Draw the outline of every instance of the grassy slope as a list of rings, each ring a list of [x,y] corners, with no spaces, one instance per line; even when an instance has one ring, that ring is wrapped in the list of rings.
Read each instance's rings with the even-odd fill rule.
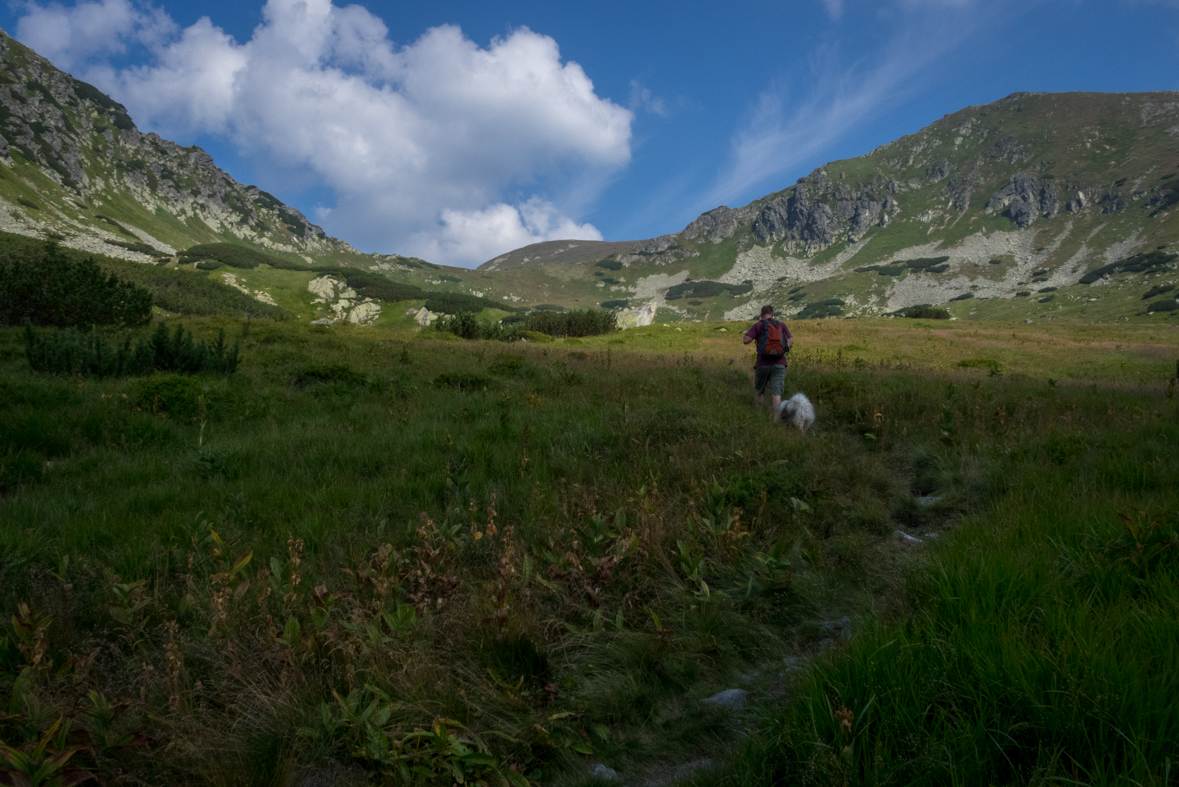
[[[1116,534],[1116,512],[1151,504],[1174,507],[1179,480],[1165,454],[1178,435],[1179,409],[1160,392],[1179,354],[1176,333],[1130,324],[1087,328],[885,320],[799,322],[789,387],[810,392],[820,413],[819,430],[806,439],[766,426],[748,405],[750,379],[737,325],[654,326],[605,337],[532,346],[439,341],[432,332],[254,322],[243,342],[246,363],[234,378],[73,381],[39,377],[24,370],[18,330],[1,331],[0,603],[6,620],[22,601],[53,622],[6,629],[0,653],[0,700],[15,696],[18,720],[1,727],[5,742],[19,743],[56,718],[53,709],[98,688],[112,700],[144,698],[119,724],[146,732],[144,748],[102,752],[106,768],[172,784],[295,777],[338,757],[376,780],[380,757],[367,735],[412,745],[406,734],[442,716],[464,723],[496,759],[462,768],[518,766],[542,781],[584,782],[585,744],[632,782],[708,753],[738,752],[728,779],[785,778],[802,761],[820,781],[910,779],[925,766],[934,779],[948,756],[969,781],[1084,774],[1117,720],[1141,749],[1107,765],[1149,783],[1173,751],[1174,710],[1138,692],[1119,704],[1031,717],[993,706],[1012,687],[997,677],[968,699],[961,693],[987,675],[1025,675],[1026,708],[1045,701],[1051,659],[1068,659],[1067,685],[1093,697],[1079,670],[1138,686],[1136,669],[1174,676],[1176,653],[1148,639],[1176,635],[1163,584],[1137,587],[1114,566],[1093,567],[1114,605],[1082,606],[1058,580],[1009,591],[1020,601],[958,610],[954,600],[1069,568]],[[782,656],[808,657],[823,637],[820,622],[844,614],[879,617],[888,628],[863,632],[848,652],[788,680],[798,703],[781,702]],[[898,527],[942,534],[947,583],[901,583],[910,559],[889,536]],[[725,712],[701,711],[695,700],[734,684],[737,670],[753,675],[754,697],[771,697],[738,723],[753,733],[742,760]],[[839,740],[839,723],[812,711],[826,702],[854,710],[858,742],[883,741],[877,765],[855,756],[816,760],[806,740]],[[955,708],[925,724],[896,686],[946,686],[935,707]],[[974,719],[1020,735],[996,749],[968,734]],[[960,636],[972,659],[948,664],[927,643]],[[1110,636],[1109,622],[1130,606],[1142,623],[1124,643]],[[441,783],[442,761],[419,756],[415,783]],[[1014,623],[1004,651],[986,647],[992,619]],[[198,339],[241,324],[223,319],[192,319]],[[1017,555],[977,577],[978,549]],[[911,643],[905,660],[871,655],[899,635]],[[1083,633],[1091,647],[1059,650],[1061,625]],[[438,374],[468,374],[472,390],[434,387]],[[54,665],[13,681],[38,651]],[[1002,375],[956,364],[969,358],[997,361]],[[374,728],[352,716],[371,706],[388,720]],[[1040,608],[1044,638],[1026,637],[1032,608]],[[33,717],[19,699],[29,691],[49,711]],[[913,505],[915,493],[943,497],[933,510]],[[67,661],[101,644],[97,662]],[[966,613],[980,617],[977,630],[954,623]],[[792,574],[770,571],[788,559]]]

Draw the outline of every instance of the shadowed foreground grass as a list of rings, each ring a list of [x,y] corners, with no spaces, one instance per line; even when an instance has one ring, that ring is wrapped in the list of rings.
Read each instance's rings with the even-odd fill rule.
[[[9,620],[0,645],[0,741],[35,759],[73,750],[57,775],[168,784],[293,784],[338,762],[341,782],[410,784],[583,782],[587,762],[606,762],[634,782],[661,764],[734,749],[734,720],[697,700],[732,684],[735,675],[814,650],[823,620],[849,613],[865,621],[846,652],[830,655],[743,721],[753,734],[718,778],[737,783],[1029,782],[1042,778],[1163,783],[1176,750],[1176,551],[1166,540],[1176,507],[1179,406],[1162,395],[987,376],[936,381],[903,364],[800,352],[787,385],[815,399],[821,420],[810,437],[771,427],[752,408],[750,371],[708,349],[711,333],[679,331],[667,350],[642,335],[535,346],[451,341],[381,331],[254,322],[242,340],[242,365],[235,375],[108,380],[62,379],[28,372],[18,330],[0,332],[0,606]],[[932,552],[902,550],[890,534],[941,534]],[[215,320],[185,320],[200,340],[242,326]],[[1131,538],[1118,514],[1161,519]]]

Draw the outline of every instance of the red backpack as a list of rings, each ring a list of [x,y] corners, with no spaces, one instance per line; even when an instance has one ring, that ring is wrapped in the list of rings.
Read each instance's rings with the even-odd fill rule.
[[[762,321],[763,329],[757,340],[758,354],[763,358],[775,360],[784,356],[789,351],[784,325],[773,318]]]

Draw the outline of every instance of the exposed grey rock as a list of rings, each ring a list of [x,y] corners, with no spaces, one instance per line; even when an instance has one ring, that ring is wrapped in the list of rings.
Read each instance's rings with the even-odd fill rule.
[[[926,176],[929,183],[936,183],[946,178],[950,172],[950,165],[948,160],[943,159],[937,162],[926,170]]]
[[[680,233],[685,239],[692,240],[705,235],[712,240],[722,240],[733,236],[738,226],[738,212],[730,209],[726,206],[721,206],[700,216],[692,222]]]
[[[850,638],[852,621],[849,615],[837,619],[825,620],[820,623],[820,631],[826,635],[838,638]]]
[[[948,198],[950,205],[961,212],[965,212],[969,207],[972,192],[980,184],[980,178],[975,168],[965,172],[961,172],[955,175],[942,190],[942,195]]]
[[[1123,211],[1126,207],[1126,202],[1120,193],[1114,192],[1109,192],[1104,195],[1100,201],[1101,209],[1101,214],[1109,214]]]
[[[902,543],[911,546],[915,546],[923,544],[923,540],[912,536],[900,530],[894,530],[894,536]]]
[[[661,253],[671,248],[676,242],[678,236],[670,234],[635,243],[631,248],[631,253],[641,255],[649,255]]]
[[[990,152],[991,158],[1009,162],[1010,163],[1017,163],[1027,157],[1025,149],[1021,143],[1013,136],[1008,136],[1003,138],[996,142]]]
[[[728,708],[735,710],[740,710],[745,706],[748,694],[745,690],[735,688],[722,691],[710,697],[701,700],[702,703],[706,703]]]
[[[918,505],[926,507],[931,506],[941,501],[942,497],[932,496],[922,496],[915,499]]]
[[[601,780],[612,781],[617,781],[619,777],[615,770],[601,763],[595,763],[590,770],[590,775]]]
[[[1007,186],[999,192],[995,192],[985,208],[986,214],[997,213],[1008,208],[1008,215],[1015,224],[1021,228],[1029,227],[1041,214],[1048,219],[1054,217],[1059,209],[1059,202],[1049,182],[1027,172],[1020,172],[1012,176]]]

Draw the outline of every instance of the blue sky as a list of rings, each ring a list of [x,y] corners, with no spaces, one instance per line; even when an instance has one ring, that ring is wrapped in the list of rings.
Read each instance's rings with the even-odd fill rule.
[[[1134,91],[1179,89],[1179,0],[758,0],[731,7],[713,4],[483,2],[342,4],[340,0],[150,3],[127,0],[85,0],[79,3],[12,2],[0,17],[0,26],[75,75],[92,82],[126,104],[141,129],[207,149],[234,178],[259,185],[364,251],[413,254],[440,262],[470,266],[529,242],[566,237],[636,239],[677,231],[700,213],[723,203],[734,207],[786,186],[826,161],[855,156],[966,106],[990,102],[1016,91]]]

